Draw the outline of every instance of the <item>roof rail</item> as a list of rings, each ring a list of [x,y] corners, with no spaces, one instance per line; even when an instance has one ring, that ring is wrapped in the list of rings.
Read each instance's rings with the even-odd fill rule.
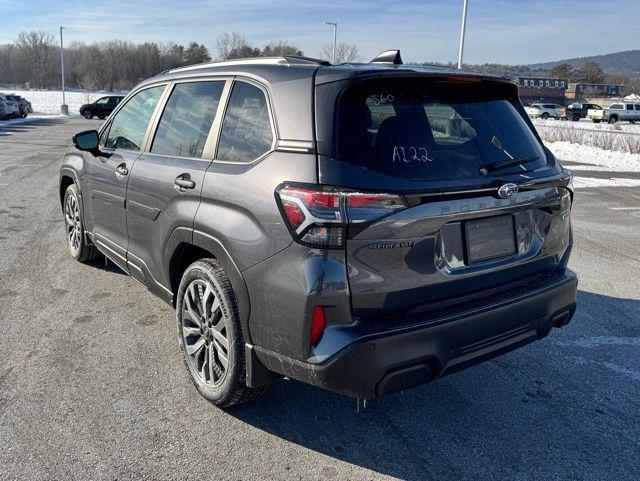
[[[385,64],[402,65],[403,63],[402,58],[401,60],[400,50],[390,50],[383,52],[370,61],[370,63]]]
[[[297,64],[303,63],[306,64],[315,64],[317,65],[328,66],[332,64],[328,61],[311,57],[302,56],[294,55],[287,55],[282,57],[290,63]]]
[[[332,65],[324,60],[301,56],[291,55],[278,57],[257,57],[241,58],[215,62],[211,62],[196,64],[188,66],[171,69],[161,73],[172,72],[179,72],[217,66],[250,65],[280,65],[284,64],[297,65],[307,64],[320,65]]]

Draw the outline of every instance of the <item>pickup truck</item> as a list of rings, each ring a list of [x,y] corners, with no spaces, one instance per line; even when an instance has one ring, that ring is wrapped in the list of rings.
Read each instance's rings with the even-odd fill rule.
[[[587,115],[593,122],[598,123],[602,121],[605,121],[611,124],[614,124],[619,121],[628,121],[631,123],[635,123],[635,121],[640,121],[640,103],[635,103],[621,102],[619,103],[614,103],[604,109],[589,109]]]
[[[596,104],[584,103],[574,103],[569,105],[566,109],[566,118],[573,121],[578,121],[583,118],[586,118],[589,110],[597,110],[602,111],[602,107]]]

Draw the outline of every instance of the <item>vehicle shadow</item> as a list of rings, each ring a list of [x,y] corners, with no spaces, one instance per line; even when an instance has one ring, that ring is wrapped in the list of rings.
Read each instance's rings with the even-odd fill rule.
[[[627,440],[640,438],[640,426],[626,420],[637,408],[640,356],[637,351],[624,351],[627,339],[640,339],[640,301],[606,296],[580,291],[577,315],[568,326],[553,331],[549,337],[504,356],[416,389],[371,401],[368,407],[357,412],[354,400],[292,381],[282,381],[272,386],[254,403],[228,410],[228,414],[254,427],[324,455],[386,475],[408,480],[445,479],[602,479],[613,474],[612,480],[634,479],[628,466],[634,456]],[[338,476],[337,469],[329,463],[321,468],[326,479]],[[606,365],[613,357],[620,366],[620,373],[611,372]],[[632,383],[624,370],[635,372],[638,378]],[[600,339],[591,345],[589,339]],[[599,346],[603,338],[609,339]],[[594,448],[598,459],[594,461]]]
[[[107,272],[128,276],[129,274],[125,272],[121,269],[118,266],[108,259],[101,253],[96,258],[88,262],[87,261],[87,265]]]
[[[69,118],[62,117],[40,118],[31,118],[27,117],[26,119],[21,119],[20,122],[14,123],[7,121],[0,121],[0,136],[24,132],[40,127],[55,125],[66,122]]]

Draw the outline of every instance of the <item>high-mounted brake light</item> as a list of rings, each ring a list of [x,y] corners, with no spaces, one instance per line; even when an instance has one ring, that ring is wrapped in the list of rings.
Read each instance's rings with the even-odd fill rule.
[[[446,76],[444,80],[448,82],[465,83],[478,83],[482,81],[483,80],[479,77],[458,75],[454,75],[450,76]]]
[[[276,190],[276,196],[282,211],[283,217],[295,240],[305,245],[322,248],[339,248],[344,247],[348,226],[354,224],[365,224],[379,219],[406,207],[404,200],[398,195],[383,193],[365,193],[342,190],[332,187],[313,185],[298,186],[285,184]]]

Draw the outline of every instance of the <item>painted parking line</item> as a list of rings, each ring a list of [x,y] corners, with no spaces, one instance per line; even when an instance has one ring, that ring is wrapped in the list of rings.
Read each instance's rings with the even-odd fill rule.
[[[616,211],[637,210],[640,210],[640,206],[636,207],[611,207],[608,209]]]

